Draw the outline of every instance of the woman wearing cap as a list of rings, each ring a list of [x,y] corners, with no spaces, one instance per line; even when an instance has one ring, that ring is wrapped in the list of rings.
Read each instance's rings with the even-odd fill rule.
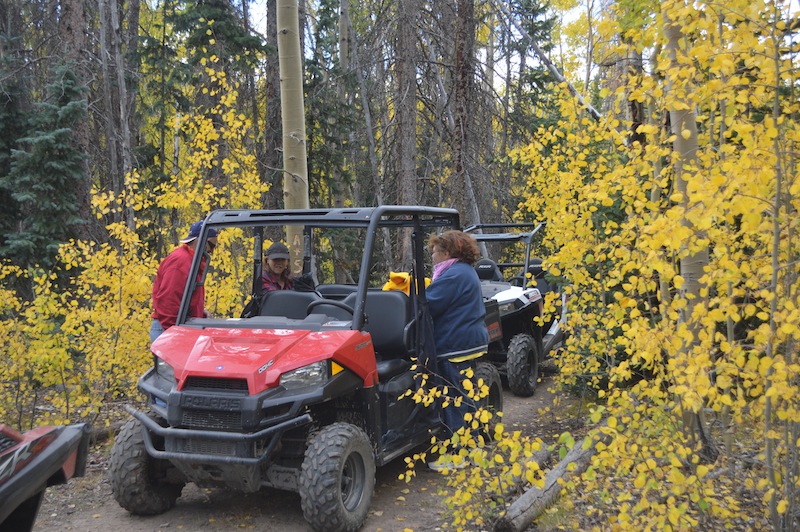
[[[262,273],[263,290],[266,292],[277,290],[292,290],[294,286],[294,282],[289,269],[289,261],[290,255],[287,246],[279,242],[274,242],[267,250],[266,255],[267,261]]]
[[[203,221],[198,221],[191,225],[188,236],[180,241],[181,245],[170,253],[161,263],[158,268],[152,291],[153,320],[151,325],[150,338],[152,343],[164,330],[175,324],[198,239],[203,225]],[[206,315],[204,304],[204,287],[200,284],[192,295],[188,317],[202,317]],[[217,244],[217,230],[209,229],[205,252],[212,253]],[[197,279],[201,279],[207,262],[203,259]]]

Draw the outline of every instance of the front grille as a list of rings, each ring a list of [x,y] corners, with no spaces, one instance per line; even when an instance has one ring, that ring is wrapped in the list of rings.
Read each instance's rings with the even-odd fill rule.
[[[195,429],[222,430],[239,432],[243,430],[242,417],[240,412],[229,412],[209,410],[184,410],[182,422],[183,427]]]
[[[235,456],[236,452],[236,444],[233,442],[225,442],[201,440],[176,440],[177,452],[197,454],[209,454]]]
[[[216,391],[220,390],[241,392],[248,393],[248,387],[246,379],[240,379],[218,378],[189,376],[184,385],[183,390],[202,391]]]

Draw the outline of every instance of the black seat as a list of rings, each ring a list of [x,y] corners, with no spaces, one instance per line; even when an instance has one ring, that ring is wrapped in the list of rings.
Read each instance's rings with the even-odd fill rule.
[[[474,266],[480,280],[485,281],[503,281],[504,279],[496,262],[491,259],[484,258],[479,260],[478,260]]]
[[[531,258],[528,271],[531,275],[531,280],[535,282],[533,283],[543,297],[548,292],[552,291],[553,287],[549,284],[545,278],[546,271],[542,267],[543,260],[540,258]]]
[[[405,341],[405,330],[407,325],[411,320],[412,314],[409,296],[400,291],[369,290],[367,294],[365,311],[367,318],[364,330],[371,334],[376,355],[383,359],[408,357],[408,353]],[[357,294],[352,294],[343,301],[349,305],[354,306]]]
[[[322,284],[317,286],[317,290],[323,297],[327,299],[342,300],[349,295],[353,293],[357,290],[357,285],[352,284]]]
[[[293,319],[304,319],[307,315],[306,309],[311,302],[322,299],[320,295],[315,292],[301,292],[290,290],[277,290],[268,292],[263,297],[259,315],[264,316],[281,316]]]

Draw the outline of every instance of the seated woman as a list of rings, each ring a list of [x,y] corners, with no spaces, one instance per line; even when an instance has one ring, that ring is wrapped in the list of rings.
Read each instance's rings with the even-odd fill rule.
[[[262,272],[263,289],[265,293],[277,290],[292,290],[294,287],[294,280],[289,269],[289,261],[290,255],[287,246],[280,242],[274,242],[268,249],[265,255],[267,260]]]

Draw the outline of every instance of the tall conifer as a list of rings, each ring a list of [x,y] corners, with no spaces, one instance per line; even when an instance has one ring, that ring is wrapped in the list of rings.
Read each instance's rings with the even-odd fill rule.
[[[20,265],[29,266],[39,264],[45,266],[52,264],[59,245],[76,236],[77,230],[84,221],[80,219],[78,200],[79,183],[86,178],[83,174],[83,155],[75,144],[73,135],[75,126],[87,117],[86,103],[73,68],[69,64],[54,69],[53,78],[47,86],[45,100],[36,104],[27,124],[28,135],[19,139],[19,149],[13,149],[10,172],[0,179],[0,184],[20,206],[21,216],[13,231],[7,234],[0,253]]]

